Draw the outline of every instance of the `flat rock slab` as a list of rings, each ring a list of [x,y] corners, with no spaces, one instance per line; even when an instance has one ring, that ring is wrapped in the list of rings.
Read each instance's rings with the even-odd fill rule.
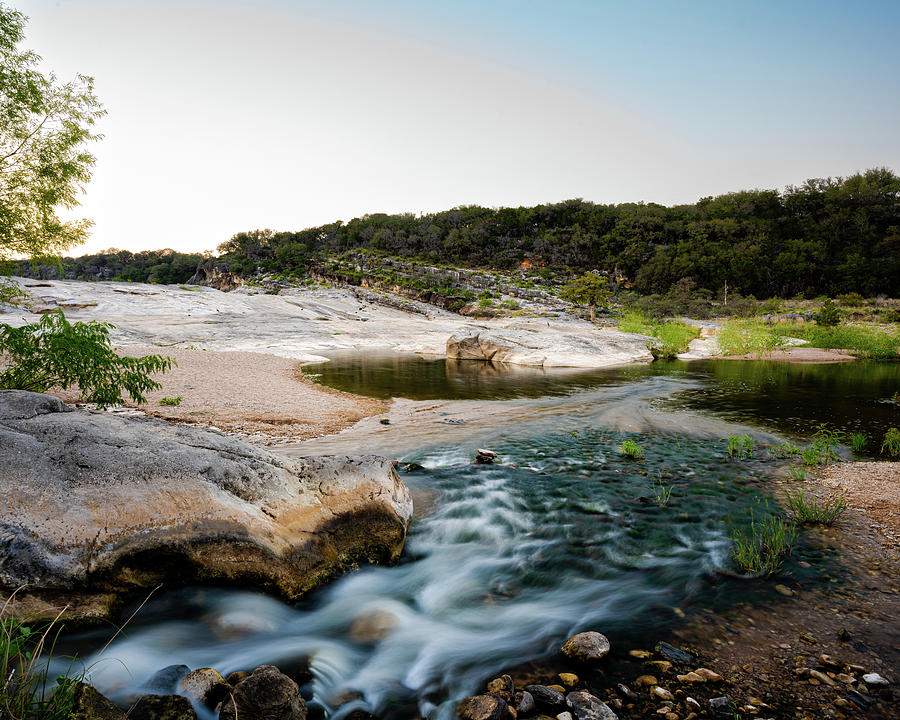
[[[155,587],[204,582],[259,587],[292,599],[360,562],[392,562],[400,556],[412,510],[411,495],[387,459],[374,456],[286,459],[219,433],[150,418],[124,417],[104,412],[73,410],[54,397],[18,391],[0,391],[0,584],[8,591],[23,586],[50,611],[56,598],[79,598],[101,615],[116,598]]]
[[[482,360],[497,363],[543,367],[602,367],[652,361],[652,355],[647,347],[649,338],[642,335],[630,334],[608,329],[573,327],[565,332],[548,326],[546,330],[535,328],[495,328],[467,327],[456,332],[447,341],[446,352],[447,358]]]

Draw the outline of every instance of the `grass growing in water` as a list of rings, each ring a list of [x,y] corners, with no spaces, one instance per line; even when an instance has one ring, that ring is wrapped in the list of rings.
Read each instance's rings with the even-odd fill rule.
[[[868,443],[867,437],[864,433],[858,432],[850,434],[850,442],[853,452],[858,453],[864,452]]]
[[[644,451],[634,440],[625,440],[620,447],[620,454],[633,459],[640,459],[644,458]]]
[[[890,455],[892,457],[900,456],[900,429],[896,428],[889,428],[885,434],[881,447],[881,453]]]
[[[786,442],[771,446],[766,450],[771,457],[778,459],[793,457],[797,457],[801,452],[800,448],[792,443],[786,441]]]
[[[795,522],[802,525],[807,524],[825,525],[831,526],[847,507],[846,497],[841,494],[833,494],[820,503],[814,498],[808,499],[804,494],[801,488],[794,492],[785,491],[785,500]]]
[[[751,520],[748,530],[733,529],[731,533],[731,543],[730,556],[739,568],[746,574],[762,577],[774,574],[779,570],[785,560],[791,553],[796,534],[796,527],[791,523],[767,511],[761,519],[756,518],[751,508]]]
[[[726,440],[728,458],[748,459],[752,456],[755,446],[755,440],[749,435],[745,433],[740,435],[731,435]]]

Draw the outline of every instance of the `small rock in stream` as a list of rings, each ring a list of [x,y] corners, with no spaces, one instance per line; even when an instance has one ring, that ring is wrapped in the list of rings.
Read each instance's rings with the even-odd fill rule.
[[[564,694],[547,686],[541,685],[527,685],[524,689],[532,695],[536,703],[540,706],[552,709],[562,707],[566,705],[566,699]]]
[[[609,640],[599,632],[588,631],[577,634],[568,638],[562,646],[561,651],[568,658],[582,662],[593,662],[601,659],[608,654],[610,647]]]
[[[149,694],[162,695],[170,694],[175,692],[181,680],[190,673],[190,669],[187,665],[179,664],[164,667],[153,675],[144,687],[144,692]]]
[[[862,676],[863,681],[868,685],[873,686],[879,686],[886,687],[890,684],[888,680],[876,673],[867,673]]]
[[[665,658],[676,663],[688,665],[694,662],[694,656],[684,650],[677,648],[666,642],[661,641],[656,644],[654,650]]]
[[[566,697],[566,701],[575,719],[576,720],[617,720],[615,713],[604,703],[592,694],[584,692],[571,692]]]
[[[130,710],[128,716],[129,720],[197,720],[197,715],[191,703],[187,698],[177,695],[167,694],[165,695],[144,695],[140,697]]]
[[[501,699],[492,695],[480,695],[466,698],[461,701],[457,709],[457,717],[461,720],[502,720],[506,717],[508,708],[507,704]]]
[[[709,700],[709,704],[710,708],[714,714],[729,716],[732,715],[731,702],[727,696],[720,696]]]
[[[232,694],[222,704],[219,715],[220,720],[249,720],[253,718],[277,718],[281,720],[306,720],[307,714],[306,704],[300,695],[299,686],[274,666],[264,665],[257,668],[235,688]]]
[[[478,448],[475,461],[476,464],[492,464],[498,458],[498,454],[491,450]]]
[[[212,710],[221,702],[227,698],[232,688],[217,670],[210,668],[200,668],[189,673],[180,681],[178,689],[180,693],[191,700]]]
[[[536,704],[533,695],[527,691],[522,691],[520,692],[516,692],[514,698],[516,711],[518,715],[527,715],[532,713],[536,708]]]

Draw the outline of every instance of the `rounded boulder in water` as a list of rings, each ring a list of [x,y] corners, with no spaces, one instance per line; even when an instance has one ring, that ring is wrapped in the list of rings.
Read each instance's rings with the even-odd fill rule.
[[[219,714],[220,720],[232,720],[256,718],[260,719],[297,720],[307,720],[307,707],[300,694],[299,686],[274,666],[264,665],[257,668],[235,688],[233,694],[222,704]]]
[[[609,641],[605,636],[597,632],[589,631],[570,636],[562,646],[561,651],[565,656],[573,660],[586,663],[598,661],[608,654],[610,647]]]

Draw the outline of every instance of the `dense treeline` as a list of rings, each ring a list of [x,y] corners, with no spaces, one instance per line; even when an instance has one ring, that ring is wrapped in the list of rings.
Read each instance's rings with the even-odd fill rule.
[[[750,190],[701,199],[696,204],[670,207],[654,204],[599,205],[581,200],[531,207],[489,209],[474,205],[422,216],[378,214],[295,232],[252,231],[239,233],[218,248],[233,271],[248,275],[258,269],[285,272],[303,271],[310,259],[323,254],[363,248],[439,263],[508,269],[528,259],[563,272],[599,269],[628,281],[640,293],[663,293],[685,278],[692,286],[720,294],[727,280],[729,289],[759,297],[853,293],[900,295],[900,177],[882,167],[846,178],[815,179],[785,190]]]
[[[186,283],[194,274],[198,265],[207,255],[181,253],[168,249],[134,253],[124,250],[112,249],[101,253],[74,258],[64,258],[57,262],[40,263],[36,264],[26,261],[19,261],[12,273],[27,277],[34,277],[47,280],[58,279],[89,280],[93,281],[110,280],[172,284]]]

